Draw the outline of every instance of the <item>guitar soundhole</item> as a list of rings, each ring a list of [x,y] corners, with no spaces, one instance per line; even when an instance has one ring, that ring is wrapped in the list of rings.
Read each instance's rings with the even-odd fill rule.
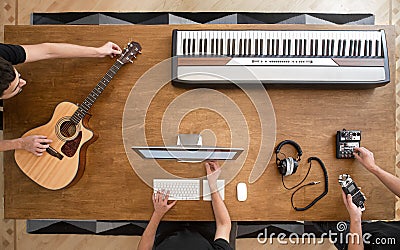
[[[63,137],[68,138],[73,137],[75,135],[76,131],[76,126],[73,122],[69,121],[66,121],[62,123],[60,127],[60,132]]]

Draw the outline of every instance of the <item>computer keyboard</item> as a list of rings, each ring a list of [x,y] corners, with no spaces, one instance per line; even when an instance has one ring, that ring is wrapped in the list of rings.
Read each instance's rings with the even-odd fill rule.
[[[154,192],[160,190],[160,191],[164,190],[165,192],[170,191],[169,200],[200,200],[200,180],[196,179],[153,179],[153,186]]]

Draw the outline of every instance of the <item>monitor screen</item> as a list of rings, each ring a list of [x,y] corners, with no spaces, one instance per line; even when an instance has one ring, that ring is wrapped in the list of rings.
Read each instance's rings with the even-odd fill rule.
[[[167,146],[163,147],[159,146],[155,146],[141,147],[133,146],[132,149],[137,153],[144,159],[172,159],[180,161],[193,161],[216,160],[234,160],[243,152],[243,148],[228,148],[220,147],[190,146]]]

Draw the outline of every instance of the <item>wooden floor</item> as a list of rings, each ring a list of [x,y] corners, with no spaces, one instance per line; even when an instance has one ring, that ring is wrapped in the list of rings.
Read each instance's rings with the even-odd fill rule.
[[[0,42],[4,39],[3,29],[4,25],[30,24],[31,12],[71,12],[75,11],[84,12],[92,11],[97,12],[112,12],[189,11],[197,12],[206,11],[229,11],[233,12],[238,11],[276,12],[327,13],[371,13],[375,15],[377,24],[390,24],[395,25],[398,33],[400,29],[400,0],[341,0],[337,1],[327,0],[289,0],[285,1],[263,0],[205,0],[201,1],[193,0],[158,0],[136,1],[116,0],[112,1],[102,0],[88,0],[84,1],[72,0],[68,1],[58,0],[43,0],[39,1],[25,0],[0,0]],[[2,238],[0,245],[0,249],[50,249],[135,249],[140,237],[114,236],[59,235],[30,235],[26,233],[26,221],[18,220],[4,220],[4,206],[2,198],[0,204],[0,234]],[[336,249],[326,239],[323,245],[293,244],[284,245],[277,242],[270,244],[262,245],[255,239],[242,239],[237,241],[237,249]],[[397,129],[396,134],[397,150],[399,153],[400,147],[399,119],[397,119]],[[0,196],[3,197],[4,187],[4,177],[1,170],[0,177]],[[396,83],[397,103],[399,104],[399,92],[400,88],[399,79]],[[396,51],[400,52],[400,36],[397,32]],[[396,58],[397,75],[399,75],[400,62],[397,53]],[[400,220],[400,206],[398,201],[396,216]],[[400,116],[400,108],[396,109],[396,117]],[[397,152],[396,162],[400,162],[400,154]],[[0,153],[0,161],[2,170],[3,155]],[[400,173],[400,168],[396,169],[398,176]]]

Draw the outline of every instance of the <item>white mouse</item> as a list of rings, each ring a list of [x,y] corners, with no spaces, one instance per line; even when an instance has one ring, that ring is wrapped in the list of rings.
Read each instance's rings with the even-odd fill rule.
[[[238,201],[245,201],[247,198],[247,188],[246,183],[238,183],[237,186],[237,197]]]

